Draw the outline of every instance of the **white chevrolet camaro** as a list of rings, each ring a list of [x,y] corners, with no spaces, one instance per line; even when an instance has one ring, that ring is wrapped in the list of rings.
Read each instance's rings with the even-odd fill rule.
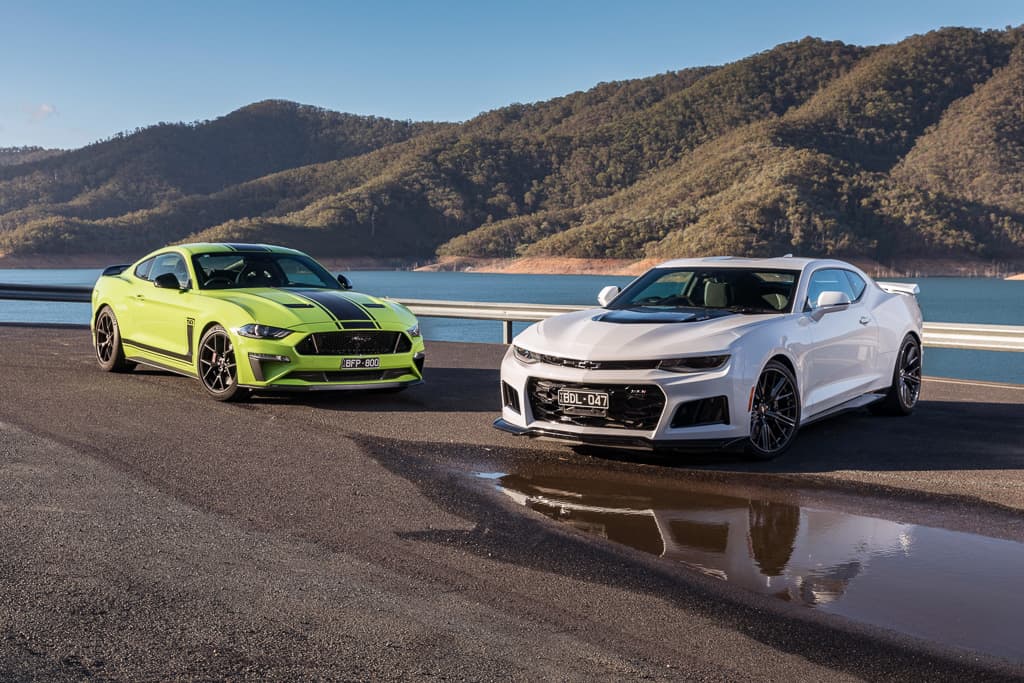
[[[502,414],[495,427],[516,434],[601,446],[652,449],[709,449],[742,445],[755,458],[776,457],[790,446],[800,426],[846,409],[868,406],[877,414],[910,415],[920,395],[922,320],[914,284],[878,283],[853,265],[835,260],[786,257],[766,259],[719,257],[668,261],[644,274],[622,289],[607,286],[597,298],[602,307],[559,315],[533,325],[515,338],[501,365]]]

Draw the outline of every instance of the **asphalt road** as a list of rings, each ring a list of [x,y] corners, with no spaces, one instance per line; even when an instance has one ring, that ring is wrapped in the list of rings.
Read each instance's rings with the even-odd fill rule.
[[[998,680],[1024,677],[1024,665],[950,651],[740,590],[623,547],[573,532],[509,502],[471,474],[529,468],[598,468],[623,479],[700,480],[726,486],[799,487],[842,499],[844,505],[923,523],[941,518],[950,526],[1024,541],[1024,445],[1020,436],[1024,389],[928,381],[920,410],[907,420],[852,414],[805,429],[791,453],[772,463],[749,463],[731,456],[668,459],[579,455],[563,447],[519,440],[489,427],[498,411],[497,368],[502,346],[430,343],[426,384],[398,395],[350,394],[259,398],[236,405],[207,400],[195,381],[147,370],[112,376],[97,370],[85,330],[0,326],[2,382],[0,393],[0,680],[306,679],[697,680]]]

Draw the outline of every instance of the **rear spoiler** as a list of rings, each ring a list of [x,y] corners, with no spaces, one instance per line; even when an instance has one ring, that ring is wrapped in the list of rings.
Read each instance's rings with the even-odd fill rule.
[[[115,276],[120,274],[132,264],[125,264],[123,265],[118,265],[110,266],[104,269],[101,276]]]
[[[919,285],[911,283],[877,282],[879,287],[888,293],[910,295],[917,296],[920,292]]]

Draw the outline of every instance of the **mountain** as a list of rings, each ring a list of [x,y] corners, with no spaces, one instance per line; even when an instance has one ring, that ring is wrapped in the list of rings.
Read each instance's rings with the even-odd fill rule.
[[[611,197],[572,210],[543,213],[483,226],[440,247],[446,255],[549,255],[634,257],[724,253],[769,255],[790,252],[888,261],[901,258],[965,256],[1014,260],[1024,256],[1020,218],[1006,205],[992,205],[948,188],[941,194],[911,180],[910,167],[919,168],[918,148],[949,149],[957,144],[944,133],[946,121],[966,103],[990,92],[1003,100],[1004,118],[1020,112],[1019,33],[947,29],[872,50],[847,71],[820,88],[813,96],[777,117],[768,117],[705,142],[672,164]],[[999,129],[1021,146],[1020,132],[976,115],[970,122],[957,114],[958,130],[991,137]],[[963,160],[959,184],[978,176],[979,165],[1010,155],[1000,149],[1000,155],[973,154]],[[1021,169],[1010,166],[1009,175],[1022,179]],[[1001,146],[1008,140],[994,139],[990,145]]]
[[[0,249],[9,253],[81,253],[145,249],[178,239],[194,229],[187,223],[157,229],[138,218],[153,210],[163,211],[173,203],[211,196],[230,187],[283,170],[331,160],[356,157],[441,127],[445,124],[417,123],[339,113],[289,102],[271,100],[250,105],[215,120],[188,124],[161,123],[57,156],[0,168]]]
[[[948,28],[887,45],[867,48],[807,38],[719,67],[702,67],[610,84],[544,102],[510,105],[459,124],[415,123],[347,115],[280,101],[260,102],[213,121],[191,124],[161,124],[53,157],[0,167],[0,251],[9,255],[115,253],[136,254],[165,243],[188,239],[279,242],[326,256],[368,256],[424,260],[439,255],[485,257],[536,255],[633,258],[731,253],[761,255],[789,252],[891,261],[910,258],[1024,259],[1024,32]]]

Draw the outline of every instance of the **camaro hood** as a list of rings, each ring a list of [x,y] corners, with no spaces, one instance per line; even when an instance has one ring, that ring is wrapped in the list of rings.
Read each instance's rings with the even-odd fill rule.
[[[776,319],[777,315],[754,315],[728,314],[703,320],[694,319],[690,313],[656,312],[648,319],[641,314],[627,315],[627,311],[610,311],[606,309],[590,309],[553,317],[532,326],[516,337],[515,343],[537,353],[582,360],[647,359],[670,358],[685,355],[720,352],[726,349],[745,332]]]
[[[205,295],[233,303],[243,309],[258,323],[299,330],[307,326],[322,325],[326,323],[350,323],[349,327],[358,328],[358,323],[390,325],[401,324],[413,325],[416,318],[403,306],[397,303],[350,291],[307,288],[266,288],[241,289],[205,291]]]

